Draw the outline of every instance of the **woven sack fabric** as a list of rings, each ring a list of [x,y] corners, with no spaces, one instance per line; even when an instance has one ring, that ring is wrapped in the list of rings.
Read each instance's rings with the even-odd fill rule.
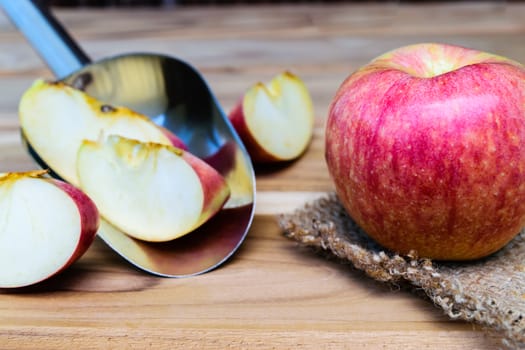
[[[335,257],[352,263],[354,267],[365,272],[369,276],[379,281],[397,284],[404,284],[422,291],[452,319],[459,319],[479,324],[489,331],[497,333],[501,336],[503,346],[514,349],[525,348],[525,233],[521,232],[517,237],[501,250],[487,258],[472,262],[456,263],[443,263],[419,258],[413,254],[402,256],[386,251],[365,234],[347,214],[336,195],[331,193],[308,204],[292,213],[284,214],[279,217],[279,224],[285,236],[307,246],[326,252]]]

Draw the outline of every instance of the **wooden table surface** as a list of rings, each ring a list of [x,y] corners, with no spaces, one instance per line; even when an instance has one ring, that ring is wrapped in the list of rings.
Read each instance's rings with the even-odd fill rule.
[[[380,53],[407,44],[432,41],[452,43],[494,52],[525,63],[525,4],[496,2],[437,5],[398,5],[394,4],[313,6],[215,7],[164,9],[55,10],[57,15],[93,59],[131,51],[152,51],[176,56],[194,64],[209,82],[225,110],[229,111],[245,89],[257,80],[266,81],[286,68],[302,77],[311,91],[317,117],[313,142],[304,157],[287,167],[257,170],[257,208],[252,228],[242,247],[228,263],[210,273],[186,279],[158,278],[134,269],[98,240],[80,261],[57,278],[27,292],[0,292],[0,348],[41,349],[84,348],[227,349],[493,349],[500,340],[481,331],[479,326],[449,320],[430,302],[395,287],[377,283],[346,266],[324,260],[283,237],[277,225],[276,215],[291,210],[333,188],[325,166],[323,154],[324,123],[329,103],[338,86],[348,74]],[[36,168],[20,143],[16,110],[20,94],[38,77],[50,78],[51,74],[25,41],[4,16],[0,14],[0,171],[16,171]]]

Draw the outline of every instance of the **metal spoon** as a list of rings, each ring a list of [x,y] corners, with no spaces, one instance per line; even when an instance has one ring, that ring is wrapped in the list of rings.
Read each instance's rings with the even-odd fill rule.
[[[179,239],[164,243],[149,243],[134,239],[102,219],[98,236],[121,256],[137,267],[153,274],[170,277],[180,277],[194,275],[209,271],[226,261],[241,245],[250,227],[254,212],[255,182],[252,164],[244,147],[201,75],[188,64],[175,58],[156,54],[127,54],[92,63],[47,9],[39,5],[36,0],[0,0],[0,5],[14,23],[37,51],[58,78],[83,90],[106,103],[126,106],[145,114],[157,123],[177,134],[188,146],[192,153],[206,160],[226,178],[231,190],[231,197],[224,207],[215,217],[195,231]],[[48,167],[25,139],[30,153],[42,167]]]

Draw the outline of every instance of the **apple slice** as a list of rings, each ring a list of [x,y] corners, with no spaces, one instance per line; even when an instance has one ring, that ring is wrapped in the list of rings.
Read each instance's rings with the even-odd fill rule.
[[[268,85],[257,83],[247,90],[242,99],[230,113],[229,118],[245,145],[251,157],[254,162],[273,162],[293,160],[301,155],[309,144],[313,133],[314,115],[313,104],[309,92],[301,79],[289,72],[285,72],[274,77]]]
[[[154,242],[169,241],[189,233],[201,225],[219,211],[229,197],[230,192],[227,184],[218,172],[203,161],[187,152],[171,146],[152,143],[145,143],[110,134],[105,140],[83,142],[78,152],[77,169],[81,187],[96,203],[103,217],[127,234],[138,239]]]
[[[34,171],[22,173],[8,173],[0,174],[0,267],[0,288],[10,288],[28,286],[44,280],[62,271],[83,255],[93,241],[99,225],[99,216],[95,204],[80,190],[62,181],[44,177],[45,171]]]
[[[19,114],[22,131],[31,146],[42,160],[48,166],[63,179],[73,184],[78,185],[75,162],[78,149],[84,139],[96,140],[102,132],[108,134],[117,134],[142,141],[147,141],[170,145],[173,144],[180,148],[185,147],[182,141],[165,129],[156,125],[145,116],[124,107],[114,107],[100,102],[82,91],[60,82],[47,82],[43,80],[37,80],[25,93],[20,100]]]

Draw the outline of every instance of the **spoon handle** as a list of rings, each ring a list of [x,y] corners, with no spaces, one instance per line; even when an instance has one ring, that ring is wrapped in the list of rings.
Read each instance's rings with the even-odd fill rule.
[[[13,23],[22,33],[41,57],[45,61],[56,77],[61,78],[79,69],[91,61],[57,20],[53,16],[50,11],[37,0],[0,0],[0,6],[4,11]]]

